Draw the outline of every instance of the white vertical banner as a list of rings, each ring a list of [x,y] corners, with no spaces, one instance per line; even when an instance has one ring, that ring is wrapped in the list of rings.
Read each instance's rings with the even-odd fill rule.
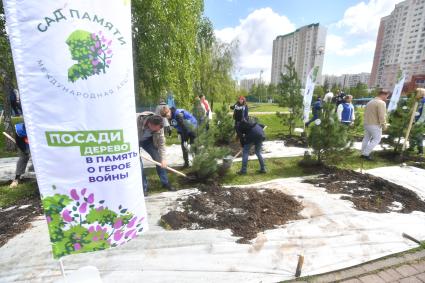
[[[303,117],[305,123],[309,120],[309,116],[311,105],[312,100],[316,82],[317,76],[319,70],[319,66],[316,66],[311,69],[308,75],[304,91],[303,100],[304,112]]]
[[[31,152],[49,230],[54,257],[59,258],[66,255],[101,250],[122,245],[148,229],[143,193],[138,147],[133,79],[131,17],[131,6],[129,0],[55,0],[24,1],[20,0],[3,0],[25,120]]]
[[[397,82],[393,90],[390,102],[388,106],[388,110],[386,111],[390,112],[396,110],[398,102],[400,98],[403,88],[405,80],[406,77],[404,73],[400,70],[398,74],[397,81]]]

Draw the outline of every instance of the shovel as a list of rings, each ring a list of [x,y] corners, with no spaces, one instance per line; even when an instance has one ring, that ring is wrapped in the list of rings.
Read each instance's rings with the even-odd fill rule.
[[[167,166],[164,168],[174,173],[184,177],[190,179],[187,175],[179,171],[174,169]],[[143,155],[140,155],[141,157],[142,158],[155,164],[155,165],[162,166],[161,163],[158,162],[150,158]]]
[[[3,135],[14,143],[16,144],[16,143],[15,139],[8,134],[9,133],[3,132]]]

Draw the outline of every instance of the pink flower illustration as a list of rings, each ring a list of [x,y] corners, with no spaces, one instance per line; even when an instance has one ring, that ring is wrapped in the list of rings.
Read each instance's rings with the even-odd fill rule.
[[[106,63],[109,65],[111,62],[111,60],[107,60]]]
[[[79,243],[75,243],[74,246],[74,250],[76,250],[77,251],[81,249],[81,245]]]
[[[72,189],[70,193],[71,197],[75,200],[79,200],[79,197],[77,192],[76,189]]]
[[[118,219],[114,224],[113,227],[114,229],[118,229],[122,227],[123,223],[122,219]]]
[[[114,235],[114,240],[117,241],[118,241],[122,238],[123,234],[120,230],[119,230],[115,232]]]
[[[85,195],[85,194],[87,190],[86,188],[85,188],[81,190],[81,194],[84,195]]]
[[[125,233],[125,237],[127,238],[130,237],[131,234],[135,232],[135,229],[131,229],[133,230],[130,230]]]
[[[100,43],[98,40],[95,44],[95,48],[99,48],[100,47]]]
[[[91,36],[93,40],[96,40],[96,34],[94,33],[92,33]]]
[[[64,210],[62,213],[62,215],[63,219],[67,222],[72,222],[73,220],[70,214],[70,211],[68,210]]]
[[[112,52],[112,50],[110,48],[107,52],[107,54],[111,54]]]
[[[94,226],[90,226],[88,230],[89,233],[91,233],[95,232],[95,227]]]
[[[94,202],[94,194],[93,193],[89,195],[87,199],[87,202],[91,204]]]
[[[84,202],[79,208],[79,212],[81,213],[85,213],[87,209],[87,203]]]
[[[52,221],[51,217],[50,216],[46,216],[46,220],[48,224]]]
[[[137,220],[137,216],[136,216],[132,218],[127,225],[128,228],[132,228]]]
[[[91,62],[93,66],[99,65],[98,64],[99,62],[96,58],[95,60],[91,60],[93,61]]]

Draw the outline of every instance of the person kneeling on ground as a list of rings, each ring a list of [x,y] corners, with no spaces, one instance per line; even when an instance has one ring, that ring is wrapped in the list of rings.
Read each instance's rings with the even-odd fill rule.
[[[165,159],[165,137],[163,127],[164,125],[162,117],[151,112],[142,112],[137,118],[137,122],[139,142],[139,146],[145,150],[152,158],[154,160],[161,163],[161,166],[156,165],[156,170],[161,182],[162,186],[170,191],[175,191],[175,189],[170,185],[166,171],[167,163]],[[143,168],[143,164],[141,161],[142,175],[143,189],[146,197],[148,193],[148,185],[147,178],[145,172]]]
[[[249,152],[252,145],[255,145],[255,153],[257,157],[260,164],[260,168],[259,173],[266,173],[266,169],[264,160],[261,154],[262,148],[262,144],[265,139],[264,126],[260,124],[250,121],[246,121],[244,120],[239,123],[238,128],[239,133],[240,131],[240,142],[243,148],[242,167],[238,174],[243,175],[247,174],[247,167]]]
[[[175,128],[180,136],[181,146],[183,155],[184,163],[185,168],[189,167],[189,155],[188,144],[193,144],[196,135],[194,131],[198,125],[196,118],[189,112],[183,109],[177,109],[173,106],[170,110],[168,107],[163,107],[161,111],[161,116],[166,117],[170,120],[170,124]]]
[[[342,124],[349,126],[353,124],[355,119],[354,107],[352,103],[352,95],[346,95],[344,98],[344,103],[340,104],[337,109],[337,113],[338,119]]]
[[[20,180],[21,175],[25,173],[28,162],[30,158],[30,151],[28,139],[26,131],[25,124],[23,123],[19,123],[15,125],[15,139],[18,149],[19,154],[19,158],[17,163],[16,168],[15,178],[10,185],[10,189],[16,187],[20,183],[21,179]]]

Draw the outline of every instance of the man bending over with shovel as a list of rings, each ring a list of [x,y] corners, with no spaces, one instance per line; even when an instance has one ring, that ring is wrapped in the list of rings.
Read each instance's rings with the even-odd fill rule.
[[[170,191],[175,191],[175,189],[170,185],[166,171],[167,163],[165,159],[165,137],[163,128],[164,124],[162,117],[151,112],[142,112],[137,118],[138,135],[139,141],[139,146],[145,150],[152,158],[155,161],[161,163],[161,166],[156,165],[156,170],[161,182],[162,186]],[[149,195],[148,194],[148,185],[146,176],[145,172],[143,168],[143,164],[141,161],[142,171],[142,176],[143,188],[145,196]]]
[[[243,148],[242,167],[238,174],[241,175],[247,175],[247,167],[249,152],[252,145],[256,146],[255,147],[255,153],[257,156],[260,166],[259,173],[267,173],[266,168],[264,160],[261,153],[262,149],[262,144],[265,139],[264,126],[253,121],[246,121],[244,120],[239,123],[238,128],[239,133],[240,131],[240,142]]]

